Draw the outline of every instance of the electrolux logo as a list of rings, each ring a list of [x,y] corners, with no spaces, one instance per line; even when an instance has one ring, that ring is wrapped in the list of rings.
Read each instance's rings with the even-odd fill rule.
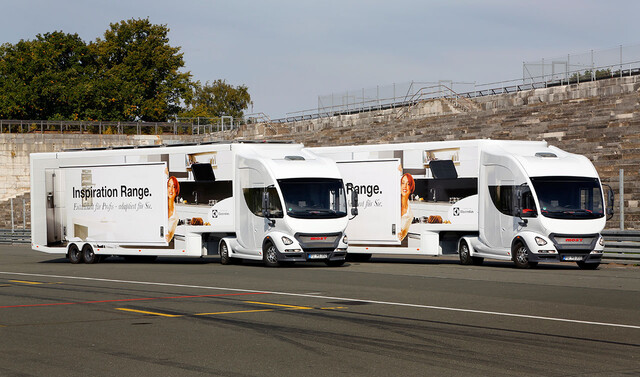
[[[474,214],[475,212],[473,209],[467,208],[454,207],[453,206],[452,211],[453,216],[460,216],[466,214]]]

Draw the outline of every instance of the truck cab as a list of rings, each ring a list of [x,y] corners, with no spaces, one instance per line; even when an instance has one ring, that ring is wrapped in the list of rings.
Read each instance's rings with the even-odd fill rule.
[[[236,145],[236,184],[234,188],[236,221],[237,237],[226,237],[220,243],[221,262],[226,263],[236,258],[263,260],[267,266],[314,260],[322,261],[331,266],[342,265],[345,261],[347,249],[347,239],[344,233],[347,223],[347,205],[343,182],[333,160],[316,156],[298,145],[293,145],[287,148],[280,146],[276,149],[263,148],[257,149]]]
[[[595,169],[589,160],[583,156],[571,154],[551,146],[531,144],[518,145],[511,143],[483,149],[480,156],[479,201],[483,207],[479,220],[479,236],[463,240],[472,250],[467,255],[466,250],[460,250],[461,257],[511,259],[519,267],[525,268],[533,266],[542,261],[574,261],[583,269],[596,269],[601,260],[605,242],[599,232],[604,228],[606,219],[603,189]],[[610,196],[608,208],[612,208],[613,200]]]

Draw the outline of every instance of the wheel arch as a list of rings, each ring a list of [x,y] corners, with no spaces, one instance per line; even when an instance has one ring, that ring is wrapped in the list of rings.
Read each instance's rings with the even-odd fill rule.
[[[511,253],[511,259],[513,260],[515,257],[515,251],[518,245],[521,244],[527,248],[528,252],[531,250],[524,237],[518,235],[512,240],[510,249]]]

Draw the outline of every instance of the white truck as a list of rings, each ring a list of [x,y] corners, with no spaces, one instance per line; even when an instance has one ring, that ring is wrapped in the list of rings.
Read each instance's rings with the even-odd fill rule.
[[[528,268],[543,262],[576,262],[582,269],[596,269],[601,261],[604,243],[600,233],[605,226],[606,214],[613,215],[613,193],[608,190],[606,207],[603,188],[595,168],[586,157],[565,152],[544,142],[522,141],[470,140],[310,148],[316,153],[337,160],[348,194],[354,190],[360,194],[359,215],[351,220],[347,229],[349,237],[349,259],[368,260],[372,254],[444,255],[457,253],[462,264],[481,264],[485,258],[513,261],[517,267]]]
[[[66,254],[72,263],[94,263],[108,256],[121,256],[132,259],[153,259],[158,256],[188,256],[197,257],[219,254],[221,263],[226,264],[242,259],[261,260],[268,266],[305,261],[322,261],[331,266],[339,266],[346,260],[347,240],[344,231],[347,225],[347,202],[340,173],[334,161],[316,156],[298,143],[235,142],[141,147],[120,147],[31,154],[31,190],[32,248],[42,252]]]

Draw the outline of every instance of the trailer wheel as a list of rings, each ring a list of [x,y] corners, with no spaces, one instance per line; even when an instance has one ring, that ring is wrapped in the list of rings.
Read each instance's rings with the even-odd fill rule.
[[[93,249],[90,244],[85,244],[82,249],[82,255],[85,263],[89,264],[93,264],[98,262],[100,257],[95,254]]]
[[[460,262],[463,265],[470,265],[474,263],[474,262],[470,254],[470,251],[466,241],[461,241],[459,246],[459,250],[458,250]]]
[[[69,261],[73,264],[77,264],[82,262],[83,260],[83,253],[81,252],[76,244],[71,244],[68,249],[68,257]]]
[[[231,258],[229,255],[229,251],[226,242],[221,242],[220,245],[219,250],[220,262],[222,265],[226,265],[231,264]]]
[[[528,248],[522,243],[518,243],[515,247],[513,253],[513,261],[517,268],[521,268],[525,269],[537,266],[538,262],[530,262],[528,259]]]
[[[581,261],[580,261],[576,263],[578,265],[580,269],[587,270],[594,270],[598,268],[600,264],[599,262],[595,263],[588,263]]]
[[[263,252],[263,258],[264,262],[267,267],[276,267],[280,265],[280,264],[277,258],[277,250],[273,243],[269,242],[265,244]]]

